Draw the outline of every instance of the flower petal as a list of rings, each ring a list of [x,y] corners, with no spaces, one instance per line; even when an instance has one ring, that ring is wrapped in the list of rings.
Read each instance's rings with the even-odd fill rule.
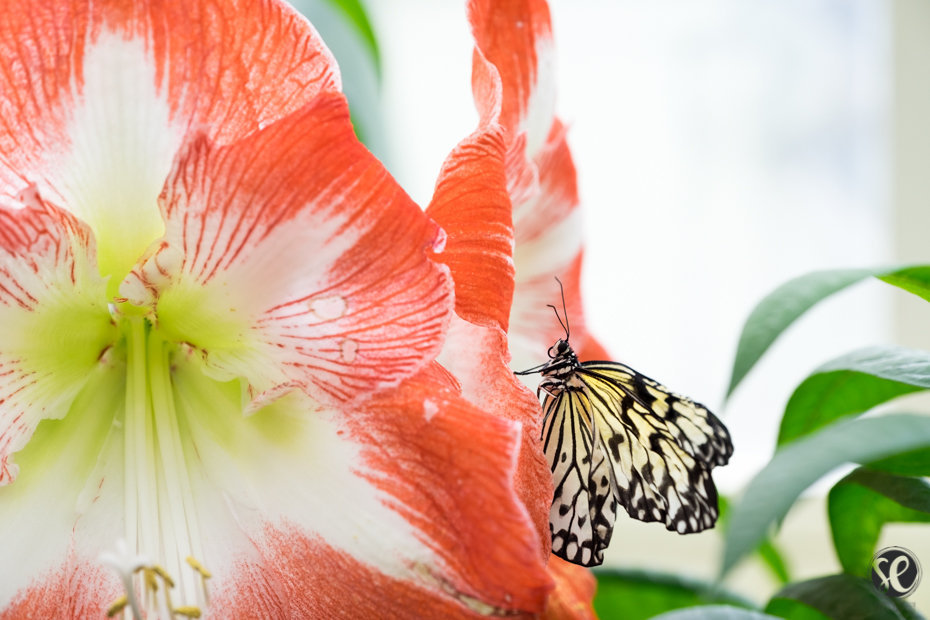
[[[589,335],[583,348],[577,351],[578,356],[581,361],[608,361],[612,359],[611,355],[595,337]]]
[[[442,247],[443,234],[403,192],[374,157],[354,137],[343,96],[321,95],[304,109],[231,146],[217,147],[203,137],[192,139],[180,155],[162,202],[168,228],[164,241],[147,262],[136,267],[121,289],[126,296],[154,302],[159,324],[169,338],[189,343],[204,353],[208,369],[218,380],[247,377],[251,398],[283,385],[301,389],[320,402],[333,403],[362,396],[395,384],[419,370],[438,353],[453,301],[448,271],[428,259],[425,251]]]
[[[506,150],[502,128],[496,124],[497,113],[491,103],[479,129],[457,145],[446,159],[441,170],[431,203],[425,212],[443,228],[448,237],[443,252],[433,257],[436,261],[449,266],[456,287],[456,314],[478,325],[507,328],[513,291],[513,231],[510,201],[504,167]],[[500,83],[498,78],[486,97],[497,98],[499,108]],[[486,70],[494,71],[494,67],[484,62]]]
[[[546,611],[542,616],[542,620],[596,620],[597,617],[592,605],[597,583],[595,578],[589,569],[565,561],[553,555],[550,559],[548,567],[549,573],[556,581],[556,588],[550,597]]]
[[[540,556],[547,559],[551,546],[551,535],[549,523],[549,511],[553,495],[553,487],[550,469],[541,448],[541,412],[539,402],[535,395],[521,383],[508,366],[507,337],[500,329],[477,326],[455,316],[451,323],[440,361],[461,382],[463,395],[476,406],[503,419],[515,421],[521,424],[521,444],[514,481],[515,490],[529,513],[539,537]]]
[[[33,186],[22,197],[27,206],[22,208],[0,207],[0,372],[0,487],[13,481],[19,469],[13,462],[13,453],[24,447],[41,419],[64,417],[74,399],[118,335],[105,303],[105,281],[96,274],[92,234],[71,215],[43,201]]]
[[[226,620],[289,620],[294,617],[307,618],[377,618],[381,620],[406,620],[410,618],[421,618],[433,620],[485,620],[494,610],[473,600],[465,604],[415,582],[393,578],[359,562],[350,555],[333,548],[319,538],[305,536],[291,530],[268,529],[265,538],[265,550],[274,571],[271,575],[283,586],[280,591],[270,591],[266,581],[257,581],[256,576],[245,571],[235,589],[240,596],[218,599],[216,606],[216,617]],[[506,617],[525,620],[538,616],[511,612]]]
[[[554,60],[549,9],[545,0],[523,0],[507,2],[495,2],[491,0],[471,0],[468,5],[469,19],[477,46],[485,58],[497,68],[503,84],[503,98],[500,122],[515,137],[524,132],[527,136],[527,153],[531,158],[545,141],[550,132],[554,110]],[[477,86],[473,76],[473,89]]]
[[[589,337],[585,324],[580,287],[580,276],[583,254],[579,249],[569,262],[562,264],[544,259],[522,263],[530,268],[539,267],[539,272],[522,277],[522,273],[518,271],[510,322],[511,327],[508,335],[512,357],[511,367],[517,370],[525,370],[546,361],[548,348],[560,338],[565,338],[565,333],[549,304],[556,305],[562,315],[560,289],[556,276],[562,281],[573,347],[583,351]],[[527,386],[535,390],[538,378],[534,376],[522,376]],[[562,249],[555,245],[554,250]]]
[[[509,130],[506,169],[508,187],[513,207],[515,285],[509,323],[509,336],[513,369],[526,369],[545,361],[547,348],[557,339],[565,335],[548,306],[560,302],[557,276],[564,285],[573,345],[582,349],[587,338],[581,304],[579,284],[582,241],[576,172],[565,137],[565,128],[554,116],[554,75],[553,48],[549,10],[545,0],[515,0],[511,2],[495,3],[488,0],[470,0],[469,16],[477,47],[475,58],[476,67],[485,58],[497,68],[502,82],[503,97],[501,123]],[[473,73],[473,89],[479,105],[487,89],[487,71],[475,69]]]
[[[114,288],[148,245],[164,232],[156,201],[188,126],[205,126],[211,137],[223,141],[235,140],[297,109],[316,92],[338,89],[339,77],[333,59],[306,21],[282,3],[248,0],[220,3],[202,1],[61,3],[54,0],[28,0],[0,17],[0,53],[10,68],[0,72],[0,88],[6,99],[0,110],[0,194],[12,195],[30,182],[38,182],[55,202],[86,220],[98,238],[100,274],[115,275]]]
[[[121,596],[123,591],[122,585],[109,570],[90,559],[77,560],[69,558],[62,566],[45,574],[17,594],[7,607],[0,609],[0,620],[32,620],[42,618],[53,618],[57,620],[99,620],[106,617],[109,603]]]
[[[566,138],[567,129],[559,120],[555,119],[548,139],[534,159],[538,172],[538,193],[524,202],[515,202],[513,217],[517,246],[522,246],[540,238],[575,213],[579,205],[576,170]],[[570,247],[575,238],[561,239],[562,244]],[[551,251],[556,244],[557,239],[549,239],[547,245]],[[580,230],[580,222],[576,222],[574,226]],[[576,238],[580,241],[580,234]]]
[[[376,400],[355,426],[357,437],[379,448],[366,452],[369,467],[381,473],[375,477],[385,491],[395,496],[398,509],[425,530],[441,562],[458,577],[447,584],[460,594],[503,609],[540,610],[551,586],[547,577],[541,574],[537,539],[525,509],[514,497],[512,482],[519,448],[520,426],[482,412],[451,391],[441,390],[426,371],[395,392]],[[465,558],[458,554],[467,549]]]
[[[39,424],[31,440],[16,456],[23,469],[14,484],[0,488],[0,546],[0,619],[90,617],[94,611],[123,593],[116,575],[98,565],[97,557],[103,546],[109,547],[123,530],[122,497],[123,486],[121,461],[111,457],[122,454],[122,436],[119,419],[125,400],[125,365],[117,360],[103,363],[94,369],[63,419],[46,419]]]
[[[238,391],[234,383],[221,384],[199,372],[197,359],[177,360],[176,380],[180,412],[190,425],[192,441],[212,483],[227,495],[236,520],[262,553],[265,565],[287,589],[286,596],[293,608],[321,609],[357,603],[358,615],[377,600],[362,598],[353,580],[328,573],[325,568],[382,573],[381,583],[401,591],[429,593],[430,597],[511,609],[542,611],[550,585],[531,524],[512,492],[516,426],[482,413],[458,396],[436,367],[353,410],[310,412],[305,397],[295,392],[247,419],[237,415]],[[230,592],[229,606],[250,604]],[[251,579],[254,571],[245,566],[241,580]],[[325,577],[328,587],[307,588]],[[329,550],[325,556],[305,555],[319,549]],[[304,569],[284,569],[299,561]]]

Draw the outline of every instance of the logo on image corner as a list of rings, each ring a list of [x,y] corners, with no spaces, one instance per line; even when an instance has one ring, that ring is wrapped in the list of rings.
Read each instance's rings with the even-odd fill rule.
[[[896,598],[905,598],[911,595],[917,588],[920,582],[922,574],[921,568],[916,556],[910,550],[900,547],[888,547],[881,550],[873,557],[871,567],[871,580],[874,586],[885,595]]]

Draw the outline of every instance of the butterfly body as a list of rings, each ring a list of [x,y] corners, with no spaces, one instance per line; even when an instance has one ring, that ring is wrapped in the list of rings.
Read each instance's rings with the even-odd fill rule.
[[[631,517],[644,521],[662,521],[668,529],[682,534],[698,532],[713,526],[718,515],[717,494],[710,472],[716,466],[726,464],[733,450],[728,432],[719,420],[702,405],[671,392],[660,384],[622,364],[606,361],[580,362],[565,337],[550,348],[548,363],[519,375],[538,371],[543,376],[536,393],[541,396],[544,415],[541,441],[553,475],[555,491],[549,514],[553,553],[573,563],[588,566],[600,565],[612,534],[618,505],[623,506]]]

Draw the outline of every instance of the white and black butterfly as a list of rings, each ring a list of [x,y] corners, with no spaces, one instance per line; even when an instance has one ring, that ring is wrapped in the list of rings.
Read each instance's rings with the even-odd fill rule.
[[[718,516],[717,493],[710,473],[715,466],[726,464],[734,449],[727,429],[705,406],[670,392],[664,386],[620,363],[605,361],[580,362],[568,341],[570,336],[566,315],[565,339],[560,339],[548,350],[549,362],[517,374],[542,373],[537,395],[544,394],[542,442],[554,478],[555,492],[549,515],[553,554],[583,567],[600,565],[612,535],[618,504],[622,505],[631,517],[645,522],[660,521],[678,534],[696,533],[713,526]]]

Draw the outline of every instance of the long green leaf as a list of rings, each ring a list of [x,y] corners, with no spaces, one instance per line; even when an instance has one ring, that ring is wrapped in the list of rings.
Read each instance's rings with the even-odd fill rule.
[[[791,579],[790,574],[782,553],[774,543],[770,540],[765,540],[758,548],[759,555],[774,577],[783,585],[788,583]]]
[[[860,467],[833,486],[828,497],[828,510],[833,538],[838,557],[845,572],[863,577],[868,575],[873,555],[883,526],[888,522],[930,522],[930,486],[922,478],[896,475]]]
[[[863,413],[876,406],[901,395],[930,388],[930,352],[894,346],[879,346],[861,349],[839,357],[821,366],[799,385],[788,402],[781,424],[778,440],[779,446],[822,427],[841,417]]]
[[[816,610],[831,620],[922,620],[922,616],[907,602],[884,595],[875,590],[869,581],[863,578],[846,574],[840,574],[789,585],[776,594],[766,609],[767,614],[787,606],[777,604],[785,600],[798,601]],[[801,618],[805,616],[781,616],[788,618]]]
[[[757,550],[758,555],[774,577],[782,584],[786,584],[792,580],[782,553],[769,537],[761,542]],[[718,495],[718,519],[716,528],[721,534],[725,533],[729,525],[730,514],[733,503],[729,498],[723,495]]]
[[[728,398],[738,385],[782,332],[812,307],[825,298],[867,278],[872,276],[930,301],[930,265],[905,266],[819,271],[800,276],[782,285],[763,299],[752,311],[744,326],[741,334],[727,394]]]
[[[725,550],[721,574],[728,572],[740,559],[757,548],[773,525],[782,520],[800,493],[827,472],[846,462],[867,463],[907,451],[930,446],[930,417],[905,414],[895,414],[873,418],[842,420],[784,446],[750,483],[739,505],[733,510],[725,537]]]
[[[599,619],[645,620],[663,612],[709,603],[723,603],[740,607],[755,608],[753,604],[745,599],[717,588],[712,584],[679,576],[649,571],[612,569],[595,571],[598,583],[594,604]]]
[[[926,265],[920,265],[901,269],[878,278],[888,283],[919,296],[926,300],[930,301],[930,266]]]
[[[729,397],[742,380],[783,331],[808,310],[823,299],[871,276],[893,273],[896,268],[882,267],[880,268],[819,271],[800,276],[782,285],[763,299],[754,309],[744,325],[740,338],[727,395]]]
[[[705,606],[668,612],[654,617],[653,620],[778,620],[778,618],[761,612],[726,606],[718,606]]]

